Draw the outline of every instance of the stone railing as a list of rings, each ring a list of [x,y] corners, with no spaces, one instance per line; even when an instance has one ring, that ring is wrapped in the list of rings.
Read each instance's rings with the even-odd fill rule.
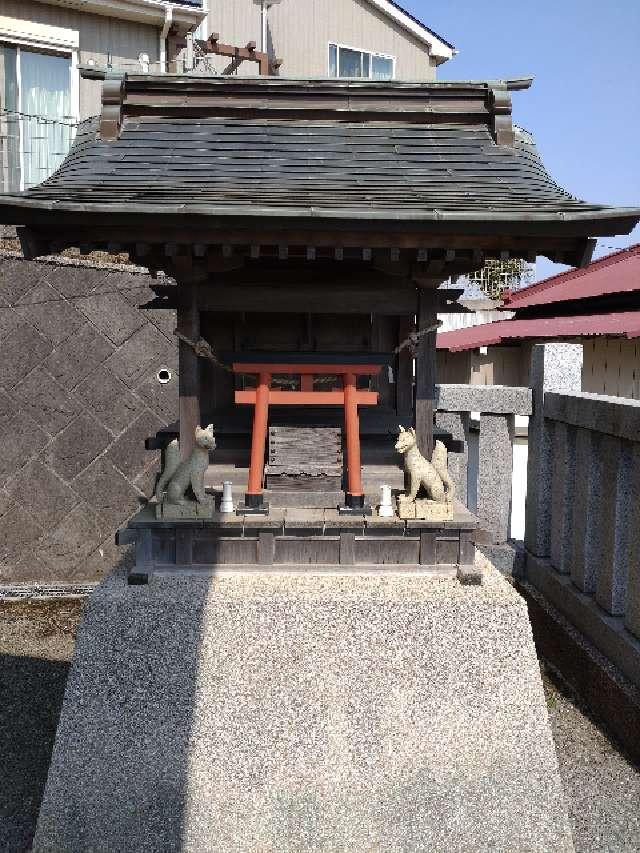
[[[449,457],[449,467],[462,503],[468,503],[469,451],[470,417],[472,412],[480,412],[480,425],[476,492],[478,504],[474,507],[493,543],[505,543],[509,535],[512,490],[513,444],[516,415],[529,416],[532,410],[532,396],[530,388],[520,387],[445,384],[437,386],[437,426],[449,431],[454,439],[465,440],[464,453],[452,453]]]
[[[534,347],[532,369],[534,413],[530,420],[526,536],[526,579],[634,683],[640,687],[640,401],[581,393],[579,367],[572,345],[549,344]]]

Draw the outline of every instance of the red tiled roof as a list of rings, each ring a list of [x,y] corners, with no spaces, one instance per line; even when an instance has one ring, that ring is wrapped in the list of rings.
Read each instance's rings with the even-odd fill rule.
[[[504,307],[511,310],[557,302],[562,302],[610,294],[637,290],[640,295],[640,243],[603,257],[580,269],[574,269],[557,275],[518,291],[506,291],[504,295]]]
[[[602,314],[530,319],[509,319],[460,329],[437,334],[437,348],[455,351],[471,349],[503,343],[513,339],[542,339],[549,340],[602,335],[625,336],[630,339],[640,337],[640,311],[631,311]]]

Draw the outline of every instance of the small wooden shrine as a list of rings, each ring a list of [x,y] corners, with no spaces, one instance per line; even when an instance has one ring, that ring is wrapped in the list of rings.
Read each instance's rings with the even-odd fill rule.
[[[204,482],[214,489],[228,478],[239,492],[237,514],[220,513],[216,503],[207,517],[166,519],[147,506],[121,534],[121,541],[137,542],[137,578],[166,567],[213,567],[221,564],[346,565],[389,563],[407,567],[470,567],[477,521],[458,504],[450,520],[383,518],[370,510],[383,483],[402,488],[400,459],[393,449],[399,426],[415,427],[418,450],[429,460],[434,449],[435,339],[438,313],[457,310],[455,290],[437,288],[448,277],[480,268],[486,259],[545,255],[555,261],[581,266],[590,260],[595,236],[629,232],[639,212],[582,202],[558,187],[545,170],[529,134],[511,125],[511,90],[529,88],[530,80],[422,83],[125,75],[104,81],[102,115],[83,124],[71,152],[59,170],[39,187],[0,200],[0,220],[20,224],[24,253],[32,258],[76,245],[82,251],[124,252],[159,276],[154,306],[178,311],[180,405],[176,425],[149,439],[149,447],[165,447],[177,436],[183,460],[193,451],[196,428],[212,423],[216,446]]]

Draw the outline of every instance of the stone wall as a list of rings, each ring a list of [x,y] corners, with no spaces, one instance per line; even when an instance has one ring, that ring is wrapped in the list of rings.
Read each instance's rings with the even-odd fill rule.
[[[152,491],[158,455],[145,450],[144,439],[177,417],[177,349],[173,333],[176,318],[168,311],[137,309],[151,298],[150,277],[138,269],[54,259],[27,261],[15,254],[0,255],[0,541],[0,583],[92,581],[106,573],[122,557],[114,543],[114,530],[136,511],[141,500]],[[166,366],[173,376],[166,385],[158,382],[157,371]]]
[[[532,370],[534,382],[534,412],[530,424],[526,549],[526,575],[529,582],[635,685],[640,688],[640,401],[579,392],[580,380],[579,363],[570,369],[570,345],[548,344],[534,347]]]

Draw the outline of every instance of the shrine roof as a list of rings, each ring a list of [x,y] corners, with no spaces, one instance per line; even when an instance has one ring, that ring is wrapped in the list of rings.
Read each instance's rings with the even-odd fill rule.
[[[529,133],[512,126],[510,90],[526,88],[531,80],[427,83],[151,75],[126,75],[105,80],[102,115],[82,123],[68,157],[50,178],[23,193],[0,198],[0,222],[30,225],[85,225],[128,214],[186,226],[190,216],[214,229],[238,221],[277,225],[287,220],[305,229],[327,223],[334,227],[412,227],[429,233],[545,235],[574,238],[629,232],[640,217],[640,209],[618,208],[581,201],[557,185],[546,170]]]

